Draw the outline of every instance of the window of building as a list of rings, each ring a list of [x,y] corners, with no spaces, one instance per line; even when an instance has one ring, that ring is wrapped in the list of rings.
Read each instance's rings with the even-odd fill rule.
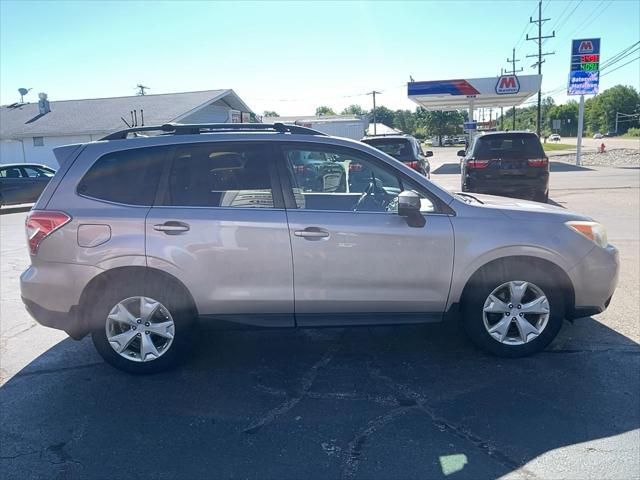
[[[40,147],[44,146],[44,137],[40,136],[36,136],[38,137],[33,137],[33,146],[36,147]]]

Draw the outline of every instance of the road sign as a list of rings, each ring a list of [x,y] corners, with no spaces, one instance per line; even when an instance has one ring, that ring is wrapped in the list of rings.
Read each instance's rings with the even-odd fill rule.
[[[553,119],[552,122],[552,129],[555,130],[560,130],[561,126],[561,120],[559,119]]]
[[[568,95],[574,95],[597,94],[599,90],[600,38],[595,38],[593,39],[582,39],[572,40],[572,44],[570,70],[568,88]]]
[[[477,122],[473,121],[469,121],[471,122],[464,122],[463,125],[463,129],[466,131],[472,131],[477,130]]]

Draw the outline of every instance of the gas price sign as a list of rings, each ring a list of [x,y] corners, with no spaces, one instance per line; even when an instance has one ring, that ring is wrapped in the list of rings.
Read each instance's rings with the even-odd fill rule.
[[[568,89],[568,95],[575,95],[594,94],[598,93],[599,87],[600,44],[600,38],[594,39],[581,39],[572,41],[571,64]]]

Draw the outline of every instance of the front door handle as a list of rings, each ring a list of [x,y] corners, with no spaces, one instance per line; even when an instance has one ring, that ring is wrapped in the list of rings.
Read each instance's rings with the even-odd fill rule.
[[[294,236],[305,238],[311,240],[326,238],[330,236],[329,232],[323,229],[316,227],[308,227],[303,230],[298,230],[294,231]]]
[[[176,221],[168,221],[162,224],[157,224],[153,226],[154,230],[163,232],[169,235],[174,235],[189,231],[190,227],[188,224],[182,222]]]

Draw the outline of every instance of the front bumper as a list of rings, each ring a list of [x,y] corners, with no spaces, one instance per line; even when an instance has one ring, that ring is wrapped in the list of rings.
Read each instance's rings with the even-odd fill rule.
[[[609,244],[606,248],[596,247],[589,252],[581,261],[568,272],[574,285],[575,307],[569,318],[576,318],[593,315],[603,312],[608,307],[617,285],[619,274],[619,254],[617,249]]]

